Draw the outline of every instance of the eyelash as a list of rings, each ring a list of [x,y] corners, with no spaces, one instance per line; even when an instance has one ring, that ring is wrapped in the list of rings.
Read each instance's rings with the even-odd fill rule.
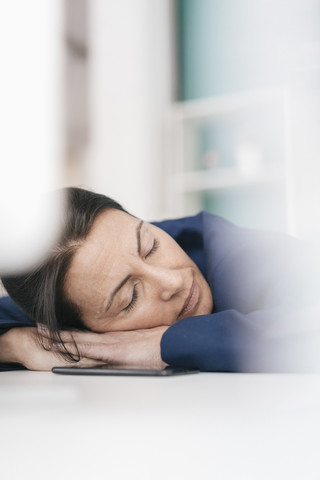
[[[154,242],[152,247],[150,251],[149,251],[145,257],[145,259],[152,255],[158,248],[159,246],[159,241],[156,239],[154,239]]]
[[[133,293],[132,298],[130,302],[124,309],[126,312],[131,311],[135,306],[138,299],[138,295],[136,287],[136,284],[133,289]],[[145,259],[152,255],[158,248],[159,246],[159,241],[156,239],[154,239],[154,242],[152,247],[145,257]]]
[[[133,289],[133,293],[132,298],[129,304],[123,309],[126,311],[131,311],[135,306],[138,299],[138,295],[136,287],[136,284]]]

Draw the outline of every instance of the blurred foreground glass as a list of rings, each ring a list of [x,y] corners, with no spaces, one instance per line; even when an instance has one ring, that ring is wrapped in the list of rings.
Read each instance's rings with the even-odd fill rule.
[[[0,274],[22,270],[38,261],[46,252],[57,233],[59,205],[50,202],[46,192],[55,188],[58,183],[61,164],[60,104],[61,58],[61,2],[57,0],[13,0],[0,3],[0,56],[1,60],[0,117],[1,140],[0,145]]]

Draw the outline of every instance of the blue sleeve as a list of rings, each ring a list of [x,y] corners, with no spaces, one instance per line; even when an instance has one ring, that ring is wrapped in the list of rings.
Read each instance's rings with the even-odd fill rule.
[[[30,326],[34,326],[34,324],[30,318],[26,316],[16,304],[12,301],[10,297],[6,296],[0,298],[0,333],[3,333],[11,328],[16,327]]]
[[[34,326],[34,324],[19,308],[11,299],[10,297],[0,297],[0,334],[4,333],[10,329],[15,327],[19,327]],[[8,363],[0,363],[0,371],[9,371],[16,370],[25,369],[22,365],[18,364]]]
[[[168,328],[162,338],[161,345],[162,359],[170,365],[197,368],[202,371],[249,372],[320,372],[320,304],[319,300],[320,266],[316,256],[297,240],[285,235],[248,230],[237,227],[217,217],[203,214],[203,232],[205,259],[205,276],[211,288],[215,304],[214,313],[183,319]]]
[[[163,360],[170,365],[176,367],[196,368],[202,371],[215,371],[234,372],[240,370],[239,361],[236,352],[236,343],[242,350],[243,338],[245,334],[241,329],[238,322],[241,316],[236,310],[231,311],[185,318],[171,326],[164,334],[161,341],[161,355]]]
[[[247,361],[248,350],[257,339],[257,333],[254,321],[250,316],[244,315],[235,310],[228,310],[218,313],[186,318],[181,320],[169,328],[162,337],[161,346],[162,359],[171,366],[194,368],[204,371],[227,372],[238,372],[247,371]]]
[[[256,311],[246,315],[234,310],[228,310],[214,314],[185,318],[173,325],[164,333],[161,343],[161,349],[162,359],[172,366],[181,366],[189,368],[196,368],[202,371],[227,372],[244,372],[248,373],[263,372],[280,372],[319,373],[320,367],[320,359],[319,350],[320,340],[319,315],[320,311],[318,306],[313,305],[294,312],[290,309],[282,308]]]

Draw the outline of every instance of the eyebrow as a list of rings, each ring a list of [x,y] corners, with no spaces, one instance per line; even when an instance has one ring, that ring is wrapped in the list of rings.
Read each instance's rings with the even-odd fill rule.
[[[109,310],[113,302],[115,296],[128,281],[132,276],[133,275],[129,274],[122,280],[112,292],[110,296],[110,298],[107,305],[105,309],[105,313]],[[137,249],[138,254],[140,257],[141,251],[141,230],[144,223],[142,219],[137,226],[136,229]]]

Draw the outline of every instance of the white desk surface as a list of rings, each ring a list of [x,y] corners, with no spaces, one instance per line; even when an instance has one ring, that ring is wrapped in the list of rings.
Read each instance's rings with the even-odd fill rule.
[[[185,480],[191,479],[234,480],[296,480],[320,479],[320,375],[215,374],[211,373],[168,378],[63,376],[50,373],[19,371],[0,373],[0,480],[41,479],[90,479]]]

